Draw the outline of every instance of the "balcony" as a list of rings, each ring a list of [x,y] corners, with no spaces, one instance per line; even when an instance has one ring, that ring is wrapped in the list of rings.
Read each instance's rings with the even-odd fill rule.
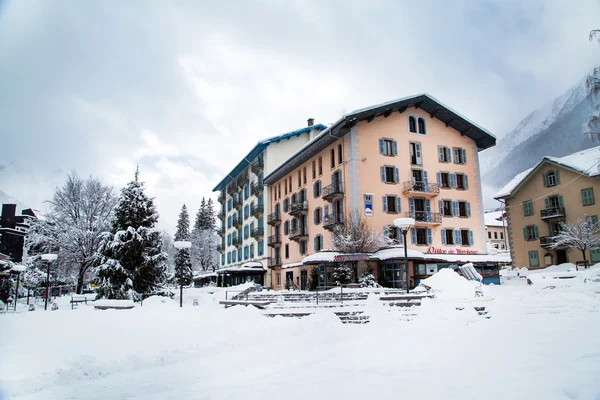
[[[260,158],[252,164],[251,167],[252,172],[256,175],[258,175],[263,171],[264,167],[264,160],[261,158]]]
[[[232,240],[232,245],[236,247],[237,248],[241,248],[243,242],[242,238],[238,238],[240,237],[233,239]]]
[[[324,218],[323,223],[323,227],[328,230],[332,231],[338,226],[343,224],[344,223],[342,215],[334,214],[327,216],[327,214]]]
[[[225,251],[225,246],[223,245],[218,245],[217,247],[217,251],[221,254],[223,254]]]
[[[219,229],[217,232],[220,237],[224,237],[226,233],[226,230],[224,226],[222,227],[224,228]]]
[[[258,197],[259,195],[263,193],[264,189],[264,183],[262,182],[254,182],[251,187],[251,191],[253,195]]]
[[[440,189],[438,184],[418,181],[409,181],[403,183],[403,194],[407,195],[416,194],[420,196],[429,197],[435,197],[440,193]]]
[[[264,204],[255,204],[251,206],[251,215],[254,217],[258,219],[259,218],[263,215],[264,211]]]
[[[219,213],[218,214],[218,218],[222,221],[224,221],[226,216],[226,213],[224,209]]]
[[[251,232],[251,237],[257,240],[262,237],[264,236],[264,228],[262,227],[256,227],[258,228],[254,228]]]
[[[268,259],[268,267],[273,267],[271,268],[277,267],[281,267],[282,263],[281,262],[281,258],[279,257],[273,257]]]
[[[238,186],[241,187],[245,186],[249,181],[249,177],[247,172],[244,172],[237,176],[236,181]]]
[[[416,225],[429,224],[437,225],[442,223],[442,216],[440,213],[424,211],[415,211],[411,212],[406,212],[405,217],[411,218],[415,219]]]
[[[226,196],[224,192],[220,192],[222,193],[218,196],[218,202],[222,204],[224,204],[226,200]]]
[[[300,202],[292,203],[290,209],[290,215],[295,216],[306,214],[308,211],[308,203],[307,201],[304,201]]]
[[[267,245],[271,247],[275,247],[279,245],[281,245],[281,235],[272,235],[268,237],[267,241]]]
[[[558,218],[565,218],[565,208],[563,207],[550,207],[552,208],[547,208],[540,211],[542,220],[546,220]]]
[[[297,226],[299,227],[293,227],[289,232],[289,236],[290,240],[298,241],[307,237],[308,237],[308,231],[307,227]]]
[[[235,181],[231,181],[227,187],[227,193],[229,193],[231,195],[235,194],[238,190],[238,186]]]
[[[232,223],[235,228],[241,228],[243,224],[243,219],[240,217],[236,217],[238,218],[232,218]]]
[[[323,188],[322,195],[322,199],[329,202],[333,202],[335,200],[344,197],[343,186],[341,182],[334,185],[334,184],[329,185]]]
[[[550,248],[554,241],[555,236],[543,236],[539,238],[540,242],[540,246],[543,248],[548,249]]]
[[[273,214],[269,214],[267,218],[267,224],[273,226],[281,222],[281,214],[279,213],[271,213]]]
[[[242,206],[243,202],[238,199],[237,197],[234,197],[232,201],[233,208],[238,209]]]

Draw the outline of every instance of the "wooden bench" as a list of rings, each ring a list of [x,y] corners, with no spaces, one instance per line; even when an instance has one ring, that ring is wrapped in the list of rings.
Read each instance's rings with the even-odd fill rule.
[[[218,303],[226,306],[224,307],[226,308],[237,305],[251,305],[261,309],[263,309],[267,306],[273,302],[269,301],[255,301],[233,300],[223,300]]]
[[[85,303],[87,306],[87,297],[83,296],[72,296],[70,303],[71,303],[71,308],[74,309],[75,305],[79,303]]]

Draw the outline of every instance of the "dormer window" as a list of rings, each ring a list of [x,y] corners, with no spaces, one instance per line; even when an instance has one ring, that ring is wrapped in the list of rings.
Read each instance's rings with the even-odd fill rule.
[[[414,116],[409,116],[409,131],[412,133],[417,133],[416,122],[416,120]]]
[[[426,134],[426,130],[425,121],[423,118],[418,118],[418,133],[421,134],[425,135]]]
[[[547,187],[551,187],[560,184],[559,173],[558,175],[558,170],[551,170],[544,174],[544,186]]]

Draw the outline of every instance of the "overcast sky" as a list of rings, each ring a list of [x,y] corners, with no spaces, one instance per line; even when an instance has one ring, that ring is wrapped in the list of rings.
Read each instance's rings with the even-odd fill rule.
[[[593,0],[392,1],[306,0],[269,1],[56,1],[0,0],[0,182],[0,190],[38,209],[70,170],[76,170],[81,176],[94,175],[119,188],[132,178],[136,162],[161,215],[160,227],[172,230],[183,202],[195,213],[203,196],[214,196],[212,188],[259,139],[303,127],[310,116],[327,125],[347,111],[426,91],[500,137],[511,130],[524,116],[574,85],[598,60],[598,45],[587,40],[590,29],[599,27],[600,4]]]

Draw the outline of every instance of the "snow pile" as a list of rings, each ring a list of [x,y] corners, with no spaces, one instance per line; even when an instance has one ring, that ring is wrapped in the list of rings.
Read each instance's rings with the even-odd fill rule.
[[[123,300],[105,299],[101,299],[94,302],[94,307],[100,309],[132,309],[135,305],[133,300]]]
[[[156,308],[169,307],[175,305],[175,302],[171,299],[167,297],[163,296],[151,296],[145,299],[144,299],[142,303],[142,307],[144,307],[144,309],[149,308],[151,309]]]
[[[419,285],[434,291],[438,299],[471,299],[475,298],[475,290],[480,284],[467,280],[451,269],[449,268],[444,268],[432,276],[421,281]]]

